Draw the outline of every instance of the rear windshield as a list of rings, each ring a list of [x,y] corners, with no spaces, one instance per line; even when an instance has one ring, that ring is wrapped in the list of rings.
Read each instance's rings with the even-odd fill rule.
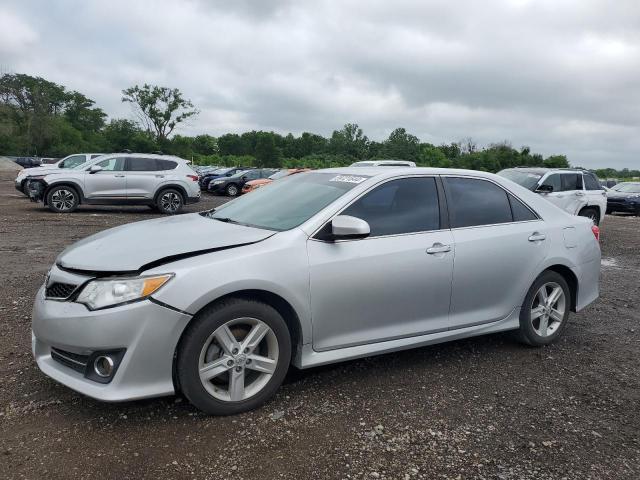
[[[324,173],[310,172],[288,176],[263,188],[257,190],[249,195],[243,196],[205,214],[210,218],[226,222],[278,231],[288,230],[302,224],[324,208],[369,177],[360,175],[342,175],[334,173]]]
[[[515,170],[502,170],[497,174],[512,181],[528,189],[533,191],[537,185],[542,175],[538,173],[521,171]]]

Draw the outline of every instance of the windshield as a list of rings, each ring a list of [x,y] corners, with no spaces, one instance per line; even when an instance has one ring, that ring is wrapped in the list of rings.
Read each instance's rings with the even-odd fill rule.
[[[368,178],[364,176],[349,176],[332,173],[302,173],[289,176],[264,188],[259,189],[248,195],[236,199],[212,211],[205,213],[209,217],[218,220],[277,231],[289,230],[300,225],[347,192]]]
[[[538,173],[521,171],[515,170],[502,170],[497,174],[512,181],[528,189],[533,191],[537,185],[542,175]]]
[[[287,176],[289,175],[289,170],[281,170],[268,177],[268,178],[272,180],[276,180]]]
[[[621,184],[617,184],[618,188],[616,190],[620,192],[627,193],[640,193],[640,183],[625,183]]]

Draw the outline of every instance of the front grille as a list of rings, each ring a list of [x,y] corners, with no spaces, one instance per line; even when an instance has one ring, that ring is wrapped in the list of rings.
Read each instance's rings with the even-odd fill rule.
[[[82,374],[85,374],[87,364],[89,360],[89,355],[82,355],[58,349],[51,347],[51,358],[56,361]]]
[[[69,297],[73,292],[76,289],[77,285],[62,283],[57,282],[52,284],[46,288],[46,298],[54,298],[65,299]]]

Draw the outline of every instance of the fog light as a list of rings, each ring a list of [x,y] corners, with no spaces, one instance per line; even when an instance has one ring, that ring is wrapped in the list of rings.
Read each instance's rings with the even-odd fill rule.
[[[102,355],[95,358],[93,367],[95,372],[99,377],[106,378],[110,377],[112,375],[114,368],[114,361],[110,356]]]

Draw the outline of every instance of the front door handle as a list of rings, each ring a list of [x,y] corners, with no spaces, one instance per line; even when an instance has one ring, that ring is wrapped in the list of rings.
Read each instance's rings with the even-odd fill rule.
[[[536,232],[534,232],[530,237],[529,235],[528,240],[531,242],[542,241],[546,239],[546,235]]]
[[[432,254],[445,253],[451,251],[451,249],[450,245],[444,245],[441,243],[437,242],[432,245],[432,247],[429,247],[426,251],[427,254]]]
[[[126,176],[123,174],[119,174],[114,176],[116,177],[114,178],[123,178]]]
[[[580,191],[576,191],[575,194],[577,196],[584,196],[585,194],[585,193]]]
[[[163,178],[166,176],[164,175],[155,175],[156,178]]]

